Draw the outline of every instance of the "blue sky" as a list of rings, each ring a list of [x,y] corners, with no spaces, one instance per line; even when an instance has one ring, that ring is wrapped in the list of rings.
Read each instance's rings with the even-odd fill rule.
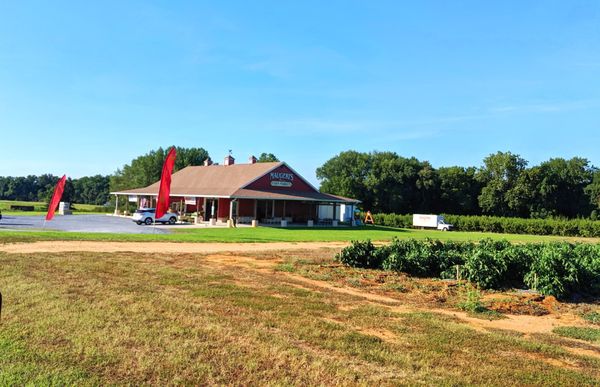
[[[250,154],[273,152],[315,183],[314,169],[342,150],[387,150],[429,161],[435,166],[479,165],[485,156],[498,150],[516,152],[533,164],[555,157],[583,156],[600,167],[600,1],[297,1],[257,1],[109,1],[95,2],[0,1],[0,175],[52,174],[76,177],[93,174],[109,174],[133,158],[163,145],[202,146],[218,161],[231,149],[238,161],[244,162]]]

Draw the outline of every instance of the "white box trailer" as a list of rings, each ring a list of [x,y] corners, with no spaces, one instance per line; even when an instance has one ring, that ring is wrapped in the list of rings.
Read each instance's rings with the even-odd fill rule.
[[[435,228],[442,231],[448,231],[452,229],[453,225],[446,223],[443,216],[438,215],[413,214],[413,227],[428,228]]]

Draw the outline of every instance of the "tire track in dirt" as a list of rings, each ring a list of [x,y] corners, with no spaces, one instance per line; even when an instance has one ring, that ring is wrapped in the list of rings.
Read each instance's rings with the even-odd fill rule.
[[[579,316],[571,314],[536,316],[520,315],[505,315],[506,318],[495,320],[489,320],[473,317],[462,311],[437,308],[425,308],[403,304],[398,300],[388,296],[367,292],[349,287],[334,285],[324,281],[315,280],[291,273],[275,271],[275,266],[283,261],[279,260],[257,259],[252,257],[228,255],[208,255],[205,259],[209,264],[218,265],[231,265],[259,271],[291,280],[306,289],[303,285],[313,289],[320,289],[352,296],[363,299],[369,303],[388,308],[393,312],[404,313],[424,312],[437,313],[453,317],[472,328],[483,333],[489,333],[494,330],[508,330],[518,332],[526,336],[539,333],[551,333],[554,328],[562,326],[586,326]],[[600,358],[600,347],[597,351],[593,350],[561,346],[565,350],[574,354]],[[289,285],[295,286],[294,282]]]

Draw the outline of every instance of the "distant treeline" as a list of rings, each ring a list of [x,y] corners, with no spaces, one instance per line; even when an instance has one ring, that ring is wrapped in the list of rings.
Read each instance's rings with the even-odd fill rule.
[[[37,176],[31,175],[23,177],[0,177],[0,200],[31,201],[48,202],[53,192],[55,186],[60,177],[48,174]],[[109,200],[109,176],[95,175],[96,176],[83,177],[76,179],[67,178],[63,195],[63,201],[75,203],[87,204],[104,205]]]
[[[332,158],[317,170],[317,176],[321,183],[321,191],[359,199],[364,209],[377,213],[441,213],[463,215],[487,215],[508,217],[537,218],[562,217],[567,218],[590,217],[596,220],[600,206],[600,171],[585,159],[577,157],[570,159],[554,158],[528,168],[528,162],[518,155],[507,152],[498,152],[485,158],[481,167],[467,167],[455,166],[435,168],[427,161],[402,157],[392,152],[374,152],[364,153],[347,150]]]
[[[88,176],[75,179],[68,178],[63,195],[63,201],[84,204],[104,205],[113,200],[108,192],[144,187],[149,185],[159,180],[164,160],[169,149],[158,148],[136,158],[111,175],[102,175]],[[48,202],[60,177],[48,174],[37,176],[31,175],[23,177],[0,177],[0,200],[33,201]],[[202,148],[189,148],[177,147],[177,157],[174,169],[176,171],[188,166],[201,165],[209,156],[208,152]],[[263,153],[258,157],[258,162],[278,161],[277,157],[271,153]]]

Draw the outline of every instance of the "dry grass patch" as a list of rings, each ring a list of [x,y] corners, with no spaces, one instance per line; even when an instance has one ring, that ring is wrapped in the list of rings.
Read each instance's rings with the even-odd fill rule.
[[[445,286],[422,285],[419,281],[400,276],[382,281],[359,272],[348,273],[320,255],[314,260],[309,253],[275,252],[253,262],[248,255],[205,256],[196,254],[140,256],[132,253],[11,254],[0,254],[0,286],[5,302],[0,329],[0,385],[43,384],[79,385],[136,384],[328,384],[550,384],[591,385],[598,381],[600,364],[597,360],[567,352],[559,345],[497,332],[483,333],[475,331],[459,319],[437,313],[411,312],[404,302]],[[403,286],[404,291],[376,288],[390,281]],[[350,273],[362,282],[354,288],[343,278]],[[413,299],[412,305],[426,306],[435,301]],[[315,273],[329,274],[329,281],[310,278]],[[496,356],[499,350],[519,356]],[[372,292],[373,298],[365,298],[360,292]],[[391,294],[395,302],[385,302]]]

